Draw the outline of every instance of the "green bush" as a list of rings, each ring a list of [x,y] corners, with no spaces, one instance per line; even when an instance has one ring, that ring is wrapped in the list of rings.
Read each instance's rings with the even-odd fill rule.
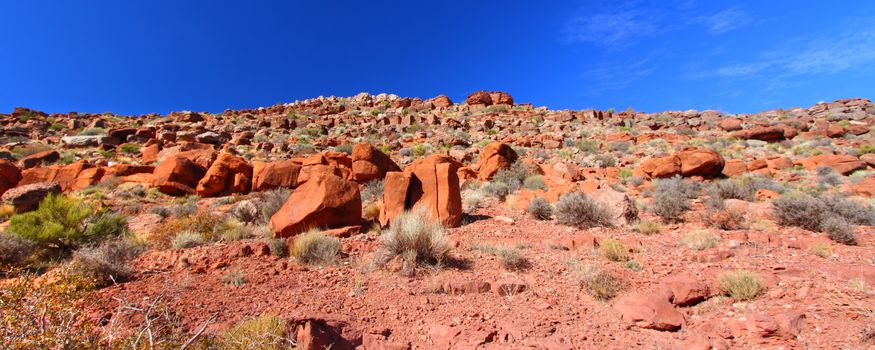
[[[99,213],[95,215],[91,206],[80,200],[60,195],[49,194],[40,204],[36,211],[11,216],[8,231],[35,242],[44,247],[53,247],[60,248],[65,250],[109,235],[123,233],[124,219],[113,214]]]
[[[126,143],[119,146],[119,151],[124,154],[135,155],[140,154],[140,146],[136,144],[132,143]]]

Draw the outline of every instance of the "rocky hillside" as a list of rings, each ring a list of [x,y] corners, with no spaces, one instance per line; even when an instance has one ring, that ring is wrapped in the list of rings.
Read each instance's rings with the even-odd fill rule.
[[[166,115],[50,114],[21,107],[0,116],[0,192],[4,201],[0,262],[10,266],[3,282],[10,287],[0,311],[24,322],[1,334],[13,347],[54,346],[62,334],[76,334],[80,347],[145,346],[141,333],[147,331],[164,347],[321,349],[492,348],[574,349],[579,348],[862,348],[875,345],[875,229],[875,104],[866,99],[847,99],[808,107],[740,114],[693,110],[652,113],[606,110],[555,110],[517,103],[509,93],[481,91],[456,104],[444,95],[425,100],[385,94],[319,98],[262,108],[214,113],[183,111]],[[46,303],[77,322],[57,322],[32,333],[26,325],[39,314],[3,305],[28,305]],[[75,287],[76,295],[52,293],[56,285]]]

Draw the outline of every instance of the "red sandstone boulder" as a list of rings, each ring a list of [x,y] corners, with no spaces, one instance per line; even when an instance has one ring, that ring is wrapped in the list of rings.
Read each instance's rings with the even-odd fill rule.
[[[204,197],[237,193],[243,194],[248,193],[251,187],[253,168],[245,159],[229,154],[223,153],[214,161],[204,176],[199,182],[196,190],[197,194]]]
[[[507,105],[512,106],[514,105],[514,101],[510,94],[503,92],[490,92],[489,94],[493,105],[494,104],[503,104]]]
[[[270,218],[270,227],[276,237],[291,237],[299,234],[311,228],[334,228],[358,225],[361,221],[361,213],[362,207],[360,194],[357,184],[334,175],[320,175],[297,188],[284,205]]]
[[[105,169],[102,167],[95,167],[91,168],[87,168],[80,171],[70,185],[69,190],[73,191],[77,191],[98,184],[103,178],[105,174]]]
[[[725,161],[724,167],[722,171],[722,174],[728,177],[734,176],[742,174],[747,171],[747,167],[746,163],[742,160],[738,159],[731,159]]]
[[[384,225],[388,224],[396,216],[405,210],[421,207],[431,214],[444,225],[450,227],[458,227],[461,222],[462,213],[461,196],[458,173],[461,164],[446,155],[433,155],[415,161],[405,169],[403,173],[388,172],[384,184],[383,206],[381,208],[380,222]]]
[[[586,194],[594,201],[602,205],[610,213],[611,219],[611,223],[615,226],[622,226],[632,222],[638,219],[638,209],[634,202],[628,194],[614,190],[609,187],[595,190]]]
[[[614,308],[621,316],[622,320],[638,327],[642,328],[666,331],[675,331],[681,328],[685,322],[685,318],[683,314],[676,310],[663,293],[637,293],[625,297],[619,300],[615,303]]]
[[[737,118],[725,118],[721,120],[718,124],[720,128],[726,131],[737,131],[742,129],[742,121]]]
[[[351,179],[359,183],[365,183],[374,180],[383,179],[387,172],[394,171],[400,171],[398,165],[388,156],[367,143],[360,143],[354,146],[352,153],[352,172]]]
[[[742,139],[752,139],[764,141],[779,141],[785,139],[785,129],[779,126],[762,126],[738,131],[732,134],[734,137]]]
[[[826,166],[843,175],[847,175],[857,170],[862,170],[867,168],[867,164],[854,156],[848,155],[817,155],[797,161],[798,164],[809,170],[816,170],[817,167]]]
[[[653,158],[643,161],[638,169],[649,177],[652,178],[667,178],[681,173],[681,163],[679,158],[675,154],[670,156]]]
[[[440,95],[429,100],[426,102],[430,102],[436,108],[443,108],[450,107],[454,104],[453,103],[446,95]]]
[[[23,169],[27,169],[55,162],[60,158],[58,151],[54,150],[49,150],[47,151],[39,152],[25,157],[20,160],[20,164]]]
[[[152,186],[158,188],[158,190],[166,194],[173,195],[178,195],[191,194],[195,193],[199,181],[203,176],[205,172],[204,168],[187,158],[178,156],[169,158],[160,163],[154,170]]]
[[[43,199],[50,194],[56,194],[61,193],[61,188],[57,183],[51,182],[43,182],[41,183],[35,183],[16,187],[7,191],[0,197],[4,203],[9,203],[13,205],[17,213],[23,213],[29,211],[36,210]]]
[[[252,191],[264,191],[277,188],[295,188],[298,184],[297,180],[301,169],[301,164],[293,160],[282,160],[273,162],[265,162],[257,161],[253,162]]]
[[[500,170],[509,168],[513,162],[517,160],[518,156],[516,152],[507,144],[500,142],[495,142],[488,144],[481,152],[477,164],[479,171],[478,177],[482,180],[491,180],[494,175]]]
[[[15,187],[22,178],[21,170],[13,163],[5,159],[0,159],[0,197],[4,193],[11,188]]]
[[[678,155],[681,165],[681,174],[686,177],[691,176],[699,176],[710,177],[719,176],[723,169],[725,163],[723,157],[718,153],[709,149],[694,148],[682,150]]]
[[[484,91],[479,91],[470,94],[466,100],[466,104],[471,105],[483,105],[488,106],[493,104],[492,98],[491,98],[490,94]]]

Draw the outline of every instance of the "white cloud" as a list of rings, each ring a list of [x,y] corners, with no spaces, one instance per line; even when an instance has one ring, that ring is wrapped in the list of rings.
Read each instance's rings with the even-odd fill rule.
[[[614,90],[626,87],[639,80],[648,76],[654,72],[656,68],[655,64],[652,59],[648,57],[633,62],[625,63],[606,64],[595,67],[585,72],[581,77],[588,81],[590,90],[597,91]]]
[[[744,11],[737,7],[733,7],[719,12],[711,16],[701,18],[701,20],[708,28],[711,33],[717,35],[725,33],[744,26],[751,22],[751,17]]]

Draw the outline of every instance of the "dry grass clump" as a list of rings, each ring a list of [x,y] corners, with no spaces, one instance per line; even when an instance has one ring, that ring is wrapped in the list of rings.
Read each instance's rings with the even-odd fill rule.
[[[9,265],[18,266],[22,264],[30,257],[34,254],[36,246],[32,241],[20,237],[16,235],[0,232],[0,265]]]
[[[753,299],[761,293],[764,287],[762,280],[758,275],[746,270],[737,270],[735,271],[725,272],[718,277],[718,281],[721,291],[727,295],[738,301],[745,301]]]
[[[647,220],[643,220],[636,223],[634,227],[634,230],[640,233],[647,235],[651,235],[660,233],[662,229],[662,225],[656,221]]]
[[[265,222],[269,222],[270,218],[285,204],[291,194],[291,190],[284,188],[277,188],[266,191],[260,193],[261,199],[262,199],[261,208],[262,220]]]
[[[306,232],[295,237],[290,250],[290,254],[298,261],[304,264],[318,266],[322,266],[334,263],[341,248],[341,243],[338,238],[324,235],[320,229],[311,229]]]
[[[600,301],[606,301],[615,297],[622,287],[619,279],[595,265],[583,264],[576,260],[573,260],[566,263],[581,287],[588,294]]]
[[[233,350],[251,350],[255,349],[264,350],[271,350],[290,349],[294,348],[294,342],[293,335],[289,328],[289,324],[285,319],[275,316],[265,315],[259,317],[241,322],[232,327],[221,334],[216,341],[219,348]]]
[[[371,181],[363,185],[361,191],[361,198],[363,203],[372,203],[382,199],[384,190],[384,183],[382,179]]]
[[[387,261],[400,256],[406,263],[436,265],[441,264],[448,256],[450,248],[448,240],[445,235],[445,228],[436,220],[423,210],[416,210],[403,212],[391,222],[389,228],[382,233],[381,246]]]
[[[690,208],[689,198],[697,198],[699,190],[693,185],[685,182],[681,177],[677,176],[669,179],[659,179],[654,181],[654,186],[653,199],[650,206],[653,213],[661,217],[664,222],[675,222],[682,221],[684,215]]]
[[[555,207],[556,222],[560,224],[577,227],[582,229],[596,227],[612,227],[611,213],[606,208],[594,201],[582,193],[575,192],[563,195],[557,203]]]
[[[197,232],[187,231],[183,231],[178,233],[171,239],[170,246],[174,249],[184,249],[196,247],[204,244],[205,240],[203,236]]]
[[[813,254],[820,257],[824,258],[828,258],[832,253],[830,246],[826,243],[822,242],[818,242],[813,244],[809,247],[809,251]]]
[[[235,205],[231,211],[231,215],[235,218],[240,222],[246,224],[253,224],[258,221],[260,217],[257,206],[253,202],[249,200],[244,200],[239,202]]]
[[[549,220],[553,213],[553,207],[546,199],[539,197],[535,197],[529,204],[527,211],[530,216],[535,219],[540,220]]]
[[[142,253],[146,248],[129,240],[116,240],[114,241],[107,241],[95,247],[88,247],[80,249],[74,252],[72,261],[69,267],[72,273],[82,277],[86,283],[85,287],[100,288],[128,280],[133,273],[128,266],[128,262]]]
[[[718,238],[707,230],[697,230],[687,234],[681,239],[680,243],[694,250],[702,250],[712,248],[716,245]]]
[[[183,232],[196,233],[202,238],[202,242],[206,242],[216,238],[220,238],[223,231],[230,228],[225,219],[206,210],[198,210],[193,213],[182,216],[176,216],[169,218],[153,229],[149,236],[145,238],[157,248],[166,248],[171,246],[176,236]],[[194,235],[189,235],[185,238],[190,238]]]
[[[602,256],[606,258],[611,261],[618,262],[624,262],[630,260],[628,249],[623,243],[616,239],[609,238],[604,240],[600,243],[599,250]]]
[[[505,246],[477,245],[470,248],[498,257],[502,267],[510,271],[520,271],[530,266],[530,262],[519,249],[511,247]]]

